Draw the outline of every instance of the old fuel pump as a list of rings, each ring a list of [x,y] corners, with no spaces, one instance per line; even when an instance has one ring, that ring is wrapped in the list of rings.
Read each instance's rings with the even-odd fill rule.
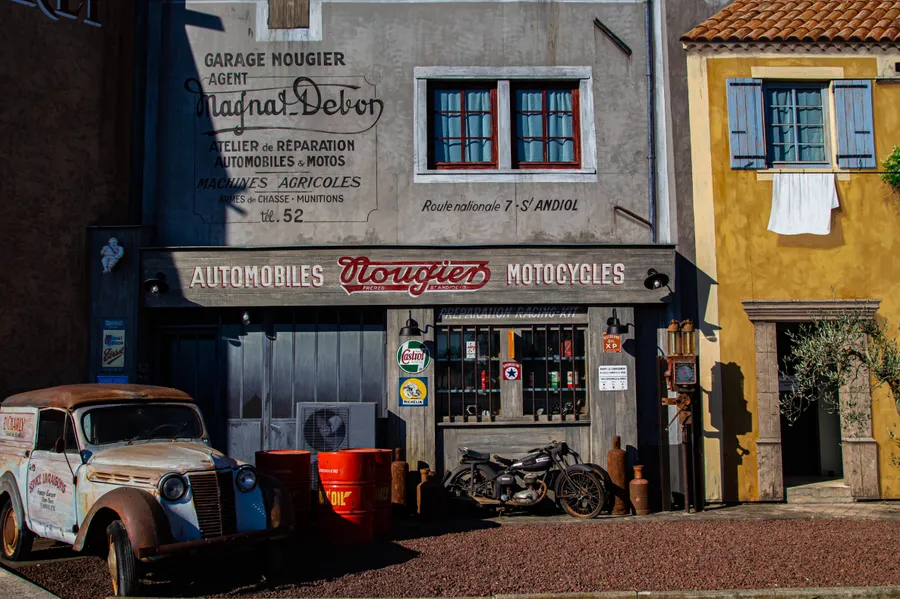
[[[690,497],[689,456],[694,452],[689,452],[688,445],[691,439],[690,428],[693,422],[692,397],[696,390],[697,380],[696,334],[692,321],[686,320],[680,322],[673,319],[667,330],[667,347],[665,380],[669,391],[676,393],[676,397],[666,397],[662,399],[663,405],[675,405],[679,410],[666,427],[667,431],[677,418],[681,426],[682,436],[683,484],[684,496],[684,510],[690,513]],[[695,496],[695,511],[700,511],[700,498]]]

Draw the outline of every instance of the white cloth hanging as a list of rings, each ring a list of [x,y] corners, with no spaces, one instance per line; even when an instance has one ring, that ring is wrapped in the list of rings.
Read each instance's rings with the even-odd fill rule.
[[[826,235],[830,234],[832,210],[839,207],[839,203],[834,173],[780,173],[776,172],[773,176],[773,195],[768,230],[783,235],[794,235],[805,234]]]

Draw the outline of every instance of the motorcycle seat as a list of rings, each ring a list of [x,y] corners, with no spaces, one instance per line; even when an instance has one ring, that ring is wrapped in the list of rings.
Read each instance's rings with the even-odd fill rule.
[[[513,464],[515,460],[507,458],[502,457],[498,455],[493,456],[493,460],[505,466],[509,466]]]
[[[470,449],[466,447],[458,447],[458,451],[464,457],[473,459],[487,461],[491,459],[489,454]]]

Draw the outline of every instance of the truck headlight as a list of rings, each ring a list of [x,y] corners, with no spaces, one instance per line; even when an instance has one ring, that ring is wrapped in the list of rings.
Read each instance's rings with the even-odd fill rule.
[[[186,492],[187,486],[184,479],[181,475],[175,473],[166,475],[160,480],[159,489],[161,496],[165,499],[173,502],[182,498]]]
[[[242,466],[238,471],[236,477],[237,485],[240,490],[244,492],[250,492],[256,487],[258,480],[257,474],[254,468],[250,466]]]

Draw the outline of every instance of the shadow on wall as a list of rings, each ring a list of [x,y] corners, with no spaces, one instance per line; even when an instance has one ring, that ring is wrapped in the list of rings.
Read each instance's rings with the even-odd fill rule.
[[[727,415],[726,422],[713,423],[714,428],[722,432],[723,470],[722,488],[724,501],[733,501],[738,499],[739,490],[738,479],[738,468],[744,464],[744,460],[750,453],[749,449],[741,446],[739,437],[751,433],[753,426],[753,417],[747,406],[744,388],[744,375],[740,366],[733,362],[725,364],[719,362],[713,367],[712,382],[713,388],[721,389],[723,408],[721,412]]]

